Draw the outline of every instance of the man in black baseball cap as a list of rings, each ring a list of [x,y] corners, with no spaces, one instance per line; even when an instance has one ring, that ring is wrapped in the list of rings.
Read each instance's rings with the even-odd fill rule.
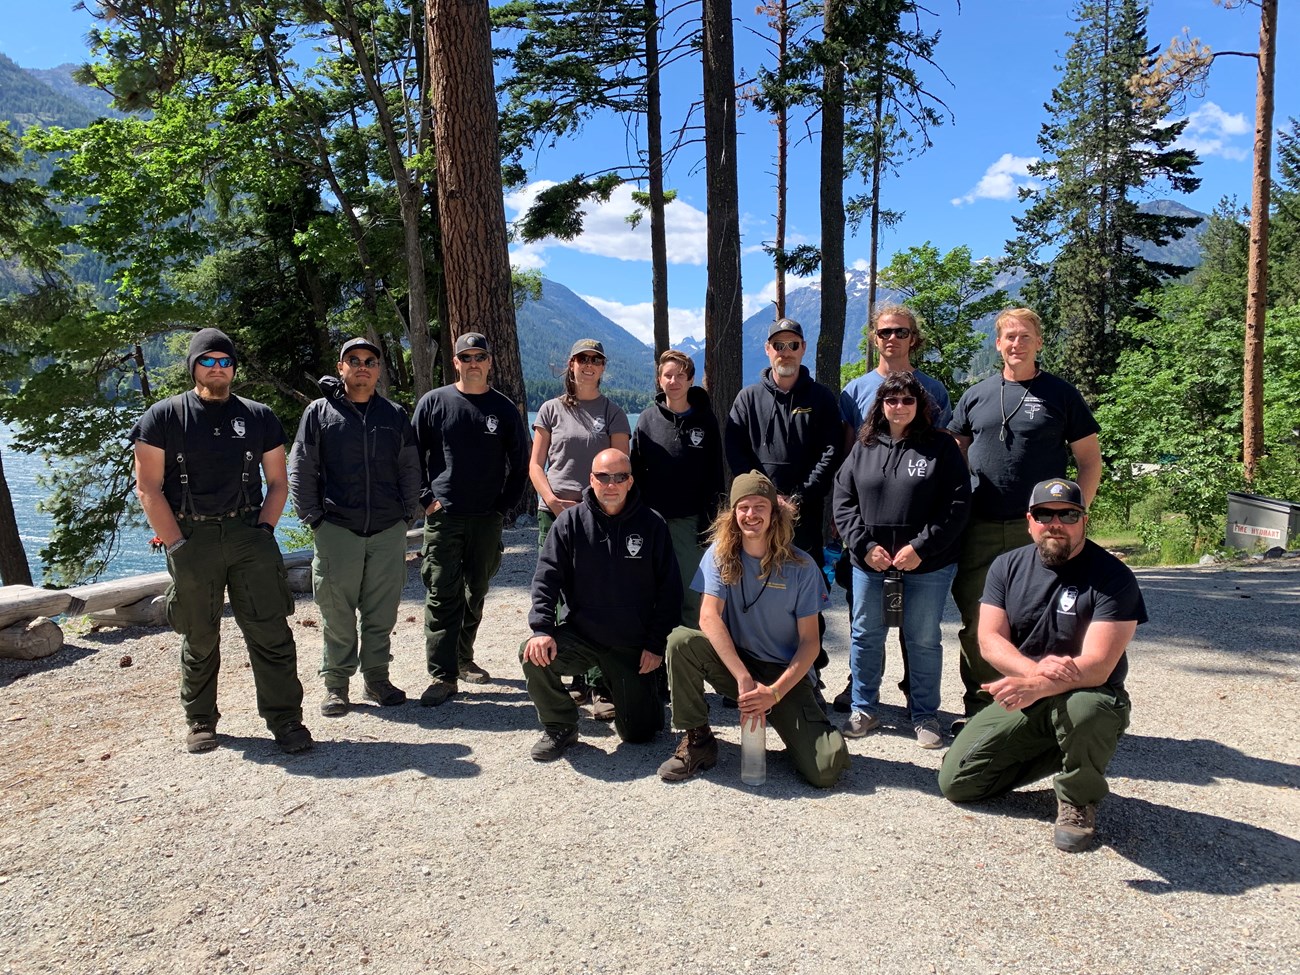
[[[1085,537],[1087,518],[1082,488],[1073,481],[1056,477],[1033,486],[1027,518],[1032,543],[996,557],[988,573],[981,602],[978,634],[982,658],[999,676],[981,686],[996,702],[975,714],[957,736],[944,759],[938,782],[945,796],[955,802],[985,801],[1052,774],[1059,805],[1053,843],[1064,852],[1080,852],[1095,839],[1097,806],[1108,793],[1105,771],[1130,720],[1131,705],[1123,684],[1128,668],[1126,649],[1140,623],[1147,619],[1142,593],[1130,568]]]

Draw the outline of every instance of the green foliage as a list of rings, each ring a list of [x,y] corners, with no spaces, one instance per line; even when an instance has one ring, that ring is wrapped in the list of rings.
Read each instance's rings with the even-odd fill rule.
[[[984,342],[984,335],[975,329],[975,323],[1006,304],[1006,292],[993,287],[999,269],[989,261],[973,261],[969,247],[959,246],[940,256],[938,248],[928,242],[895,254],[891,262],[879,272],[881,284],[900,293],[907,307],[917,314],[926,337],[926,344],[921,353],[925,371],[941,381],[952,394],[957,395],[967,384],[973,358]],[[863,332],[864,352],[870,343],[869,324]]]

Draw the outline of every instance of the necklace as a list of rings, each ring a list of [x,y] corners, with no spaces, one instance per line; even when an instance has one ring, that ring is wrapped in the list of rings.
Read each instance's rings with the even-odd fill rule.
[[[1023,405],[1029,394],[1032,382],[1038,376],[1039,372],[1036,368],[1034,375],[1024,382],[1022,395],[1019,402],[1015,405],[1009,414],[1005,409],[1005,401],[1004,397],[1007,380],[1002,378],[999,392],[1000,410],[1002,418],[999,434],[999,440],[1005,443],[1009,429],[1010,418],[1015,415]]]
[[[758,593],[752,600],[747,600],[744,581],[745,575],[744,566],[742,562],[740,578],[740,584],[742,608],[742,613],[747,614],[763,594],[768,586],[771,576],[771,570],[764,578],[763,584]]]

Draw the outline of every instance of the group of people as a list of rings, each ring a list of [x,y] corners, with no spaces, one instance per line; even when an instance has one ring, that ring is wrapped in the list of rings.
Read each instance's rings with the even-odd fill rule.
[[[850,763],[846,740],[877,729],[887,629],[899,627],[908,715],[919,746],[940,748],[941,610],[950,591],[959,609],[963,708],[940,773],[940,790],[954,802],[983,800],[1054,773],[1059,809],[1053,840],[1062,850],[1083,850],[1094,840],[1096,807],[1107,791],[1104,773],[1128,720],[1125,649],[1146,612],[1133,573],[1085,538],[1087,511],[1101,478],[1098,426],[1075,388],[1037,367],[1043,324],[1030,309],[1009,309],[995,323],[1002,371],[968,389],[953,409],[944,386],[913,367],[924,340],[916,316],[900,305],[878,311],[870,331],[881,363],[835,396],[801,365],[807,346],[799,322],[778,318],[764,343],[771,367],[739,394],[721,430],[689,356],[671,349],[657,360],[657,397],[632,430],[625,413],[599,390],[607,359],[600,341],[581,339],[569,353],[563,395],[542,404],[531,439],[513,403],[490,386],[491,350],[483,334],[464,333],[454,343],[455,382],[424,395],[411,418],[376,391],[382,351],[366,338],[351,339],[340,349],[338,371],[304,413],[287,463],[281,426],[266,407],[231,394],[237,355],[228,337],[214,328],[195,333],[188,356],[195,389],[152,406],[133,431],[139,496],[169,562],[168,618],[182,637],[182,699],[193,753],[216,748],[218,636],[225,589],[248,646],[261,716],[287,753],[311,748],[287,615],[293,606],[273,530],[289,496],[316,539],[312,583],[322,619],[322,715],[348,712],[350,678],[361,670],[364,697],[385,708],[407,700],[389,679],[390,639],[405,578],[405,531],[423,517],[426,661],[430,682],[419,702],[432,708],[491,676],[474,660],[474,645],[490,580],[501,562],[503,521],[530,481],[538,496],[538,560],[521,666],[544,732],[530,753],[538,762],[558,759],[578,740],[579,706],[585,702],[627,742],[650,742],[665,726],[665,698],[681,740],[657,772],[667,782],[691,778],[718,762],[705,683],[752,725],[772,725],[799,774],[816,787],[834,786]],[[823,522],[828,503],[842,548],[852,636],[849,684],[835,703],[849,718],[837,729],[821,697],[826,610]],[[1071,454],[1078,478],[1064,479]],[[726,491],[723,458],[735,479]]]

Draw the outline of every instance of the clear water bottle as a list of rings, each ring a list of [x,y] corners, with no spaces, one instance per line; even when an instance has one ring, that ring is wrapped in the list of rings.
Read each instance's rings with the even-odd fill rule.
[[[766,724],[760,722],[756,728],[752,726],[756,723],[742,714],[741,721],[741,779],[743,784],[751,786],[763,786],[766,780]]]

